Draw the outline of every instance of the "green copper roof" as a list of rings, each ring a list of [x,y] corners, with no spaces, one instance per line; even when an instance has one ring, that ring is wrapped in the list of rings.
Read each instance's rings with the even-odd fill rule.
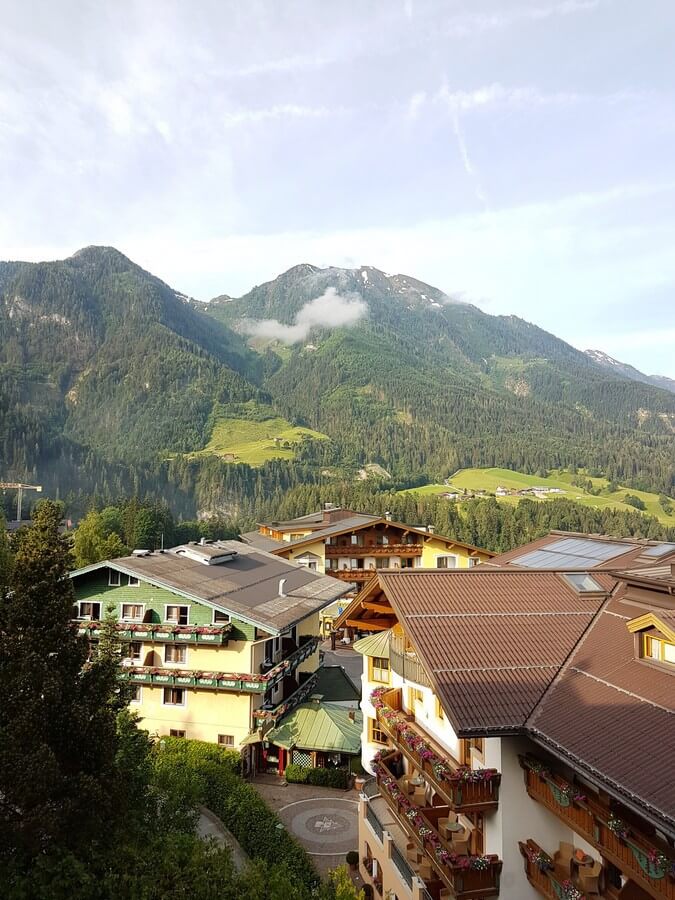
[[[350,710],[336,704],[311,702],[297,707],[283,719],[282,723],[265,734],[265,740],[287,749],[293,748],[334,752],[339,752],[356,755],[360,752],[363,716],[359,710]],[[355,718],[350,719],[350,712]]]
[[[391,629],[374,633],[363,638],[355,642],[352,646],[353,650],[365,656],[383,658],[389,659],[389,642]]]

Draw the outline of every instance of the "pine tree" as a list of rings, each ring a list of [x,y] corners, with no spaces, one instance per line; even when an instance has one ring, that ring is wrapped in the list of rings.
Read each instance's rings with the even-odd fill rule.
[[[35,509],[34,524],[16,535],[13,572],[0,600],[0,687],[3,699],[0,709],[0,866],[29,867],[38,856],[102,844],[110,839],[111,824],[119,817],[123,794],[120,775],[114,762],[117,749],[116,718],[125,701],[117,686],[117,661],[114,651],[103,652],[90,660],[87,639],[78,637],[72,618],[74,595],[68,573],[73,564],[68,540],[59,534],[61,506],[46,500]]]

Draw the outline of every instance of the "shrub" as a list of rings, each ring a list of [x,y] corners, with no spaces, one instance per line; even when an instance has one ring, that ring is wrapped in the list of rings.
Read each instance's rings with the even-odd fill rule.
[[[292,783],[308,784],[310,785],[340,789],[346,789],[349,783],[350,775],[346,769],[322,768],[304,768],[294,764],[287,766],[284,775],[287,782]]]
[[[353,866],[357,866],[359,862],[359,855],[356,850],[348,851],[345,858],[348,865]]]
[[[646,510],[646,506],[643,500],[635,495],[630,494],[626,494],[623,499],[625,503],[637,509],[642,511]]]
[[[239,842],[246,853],[254,860],[260,860],[268,866],[280,866],[287,871],[291,880],[302,883],[307,889],[311,889],[320,881],[310,858],[303,848],[283,826],[278,817],[268,806],[252,786],[245,782],[235,773],[233,757],[240,757],[237,753],[204,742],[166,738],[156,753],[157,768],[189,780],[191,787],[198,785],[196,802],[204,804],[218,816]]]

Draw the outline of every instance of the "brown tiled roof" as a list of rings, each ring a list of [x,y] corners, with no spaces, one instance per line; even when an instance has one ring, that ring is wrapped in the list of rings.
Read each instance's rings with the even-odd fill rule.
[[[457,732],[467,734],[473,731],[513,731],[520,728],[599,608],[606,595],[579,595],[561,574],[546,571],[494,570],[486,566],[468,570],[415,570],[379,575],[379,582],[420,657]],[[615,581],[605,575],[603,587],[610,588]]]
[[[635,658],[633,635],[626,629],[627,622],[645,613],[645,608],[621,599],[623,591],[609,600],[527,722],[527,729],[611,785],[629,800],[649,809],[673,829],[675,825],[675,779],[671,764],[675,758],[675,673]]]

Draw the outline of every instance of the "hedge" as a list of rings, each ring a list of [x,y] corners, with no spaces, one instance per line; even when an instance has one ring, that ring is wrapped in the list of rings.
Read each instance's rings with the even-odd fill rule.
[[[291,878],[299,880],[310,890],[320,881],[319,877],[308,854],[289,832],[252,786],[235,774],[233,756],[239,761],[239,754],[224,750],[212,744],[191,740],[162,738],[156,752],[156,765],[161,769],[173,769],[176,774],[191,780],[197,800],[215,813],[232,833],[252,860],[260,860],[270,866],[281,865],[286,867]]]
[[[346,769],[332,768],[304,768],[298,765],[292,764],[286,767],[284,775],[287,782],[293,783],[310,784],[308,785],[345,789],[349,786],[350,774]]]

